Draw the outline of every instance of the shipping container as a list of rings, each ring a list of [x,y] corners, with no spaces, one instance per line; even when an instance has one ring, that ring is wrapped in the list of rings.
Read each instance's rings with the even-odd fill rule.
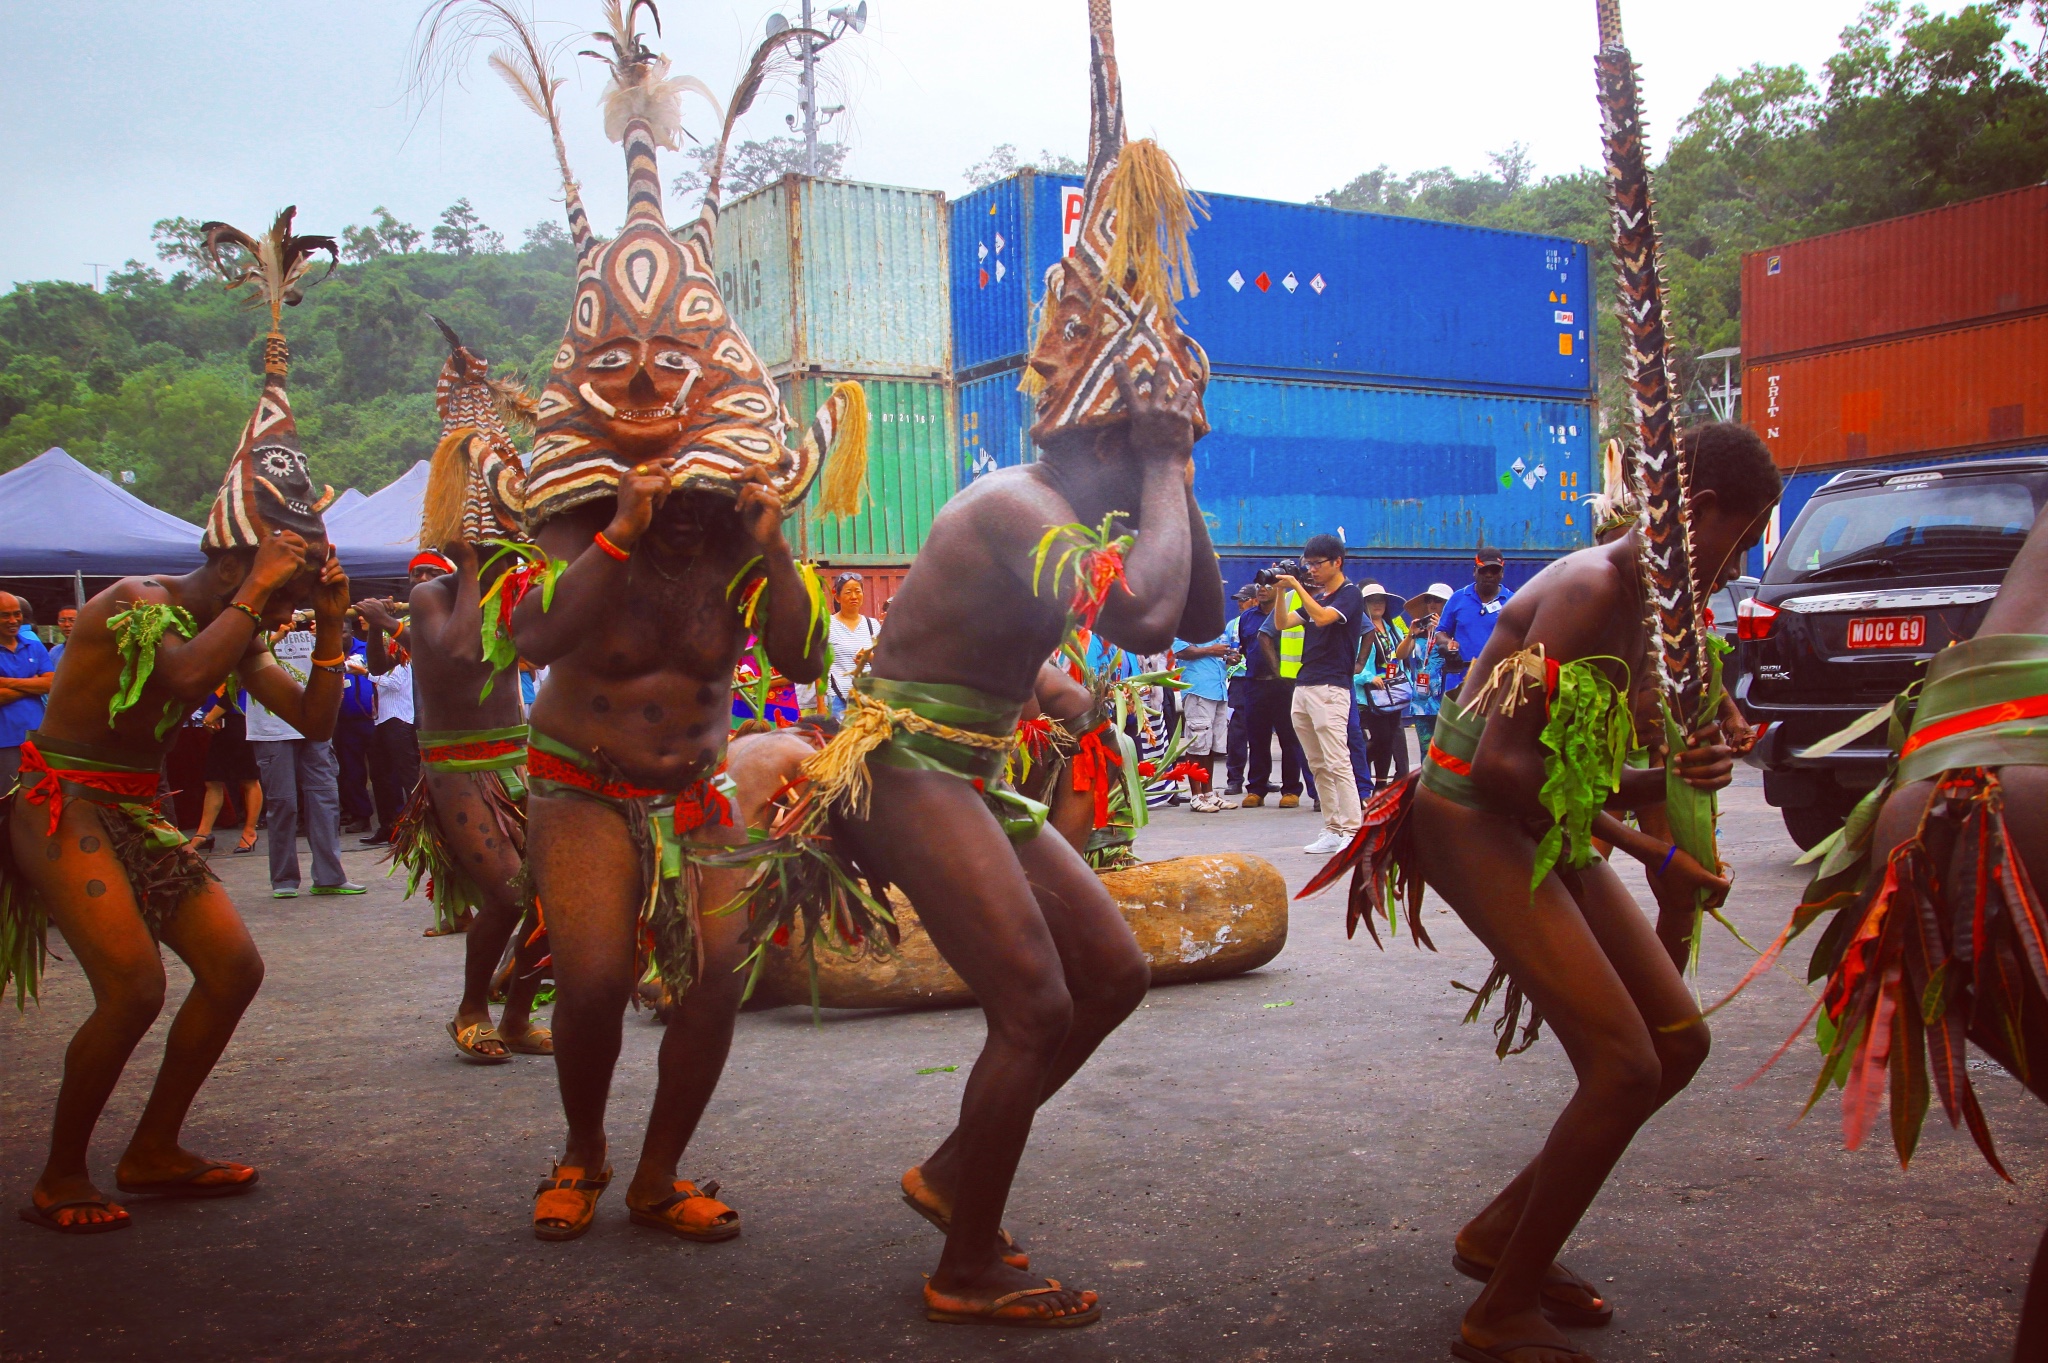
[[[1742,349],[1747,362],[1875,341],[2022,313],[2048,310],[2048,186],[2034,186],[1744,254],[1742,269]]]
[[[817,513],[815,485],[805,503],[801,521],[788,532],[801,553],[836,564],[905,563],[920,550],[935,515],[958,487],[948,407],[949,385],[940,380],[860,377],[869,411],[867,500],[859,514],[844,518]],[[842,376],[806,375],[781,380],[785,403],[802,430]]]
[[[1187,332],[1204,346],[1218,374],[1373,382],[1382,385],[1581,397],[1593,391],[1593,304],[1589,247],[1568,239],[1225,195],[1212,195],[1190,241],[1200,290],[1179,305]],[[1080,180],[1025,172],[961,198],[951,205],[952,316],[955,377],[970,379],[1019,363],[1030,344],[1045,271],[1071,245],[1079,207]]]
[[[907,563],[854,563],[843,561],[830,562],[821,560],[814,564],[829,592],[834,580],[842,571],[859,572],[863,580],[864,595],[863,614],[881,620],[887,603],[902,586],[911,566]]]
[[[1744,389],[1746,421],[1766,438],[1780,469],[1794,470],[1915,456],[1930,458],[2012,447],[2048,440],[2048,312],[2028,317],[1779,360],[1747,363]]]
[[[771,373],[802,371],[944,378],[950,372],[945,196],[929,191],[792,175],[732,203],[720,214],[716,270],[730,312]]]
[[[1218,376],[1204,395],[1211,432],[1196,445],[1197,492],[1219,550],[1297,550],[1313,532],[1341,533],[1360,550],[1467,552],[1481,542],[1507,550],[1549,555],[1586,544],[1586,519],[1578,499],[1591,490],[1594,409],[1586,402]],[[1032,406],[1016,390],[1019,370],[960,385],[960,447],[967,478],[1035,458],[1028,433]]]
[[[1768,561],[1766,550],[1774,548],[1784,532],[1790,529],[1808,500],[1832,478],[1859,469],[1880,468],[1900,473],[1937,464],[2023,457],[2048,457],[2048,444],[1966,456],[1958,459],[1916,457],[1884,463],[1860,463],[1789,474],[1784,481],[1784,488],[1765,541],[1750,552],[1745,569],[1751,576],[1760,576]]]

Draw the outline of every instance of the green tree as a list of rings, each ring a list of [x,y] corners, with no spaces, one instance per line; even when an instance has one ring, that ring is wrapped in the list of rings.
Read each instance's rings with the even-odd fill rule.
[[[504,250],[502,237],[487,227],[476,214],[467,198],[463,197],[444,210],[432,232],[432,241],[437,250],[463,256],[484,252],[494,253]]]
[[[962,175],[974,189],[979,189],[1024,170],[1030,170],[1049,175],[1084,175],[1086,167],[1073,157],[1043,149],[1036,162],[1021,158],[1015,144],[1005,143],[996,145],[985,157],[966,168]]]
[[[805,144],[802,138],[791,136],[773,136],[764,140],[739,142],[729,150],[720,193],[726,202],[774,183],[788,174],[804,174]],[[700,197],[708,184],[709,169],[716,152],[715,144],[701,144],[688,147],[683,154],[696,165],[676,176],[670,190],[681,198]],[[818,176],[834,177],[840,174],[851,148],[845,142],[820,142],[818,149]]]

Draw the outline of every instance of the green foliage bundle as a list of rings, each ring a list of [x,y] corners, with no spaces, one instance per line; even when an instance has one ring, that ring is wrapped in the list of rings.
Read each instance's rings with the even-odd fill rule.
[[[103,292],[73,282],[24,283],[0,299],[0,472],[56,446],[111,477],[133,472],[131,492],[194,523],[202,520],[261,386],[261,338],[268,319],[237,304],[195,258],[197,222],[169,218],[157,224],[158,253],[172,273],[134,261],[108,276]],[[293,355],[290,384],[298,426],[318,481],[374,491],[432,452],[439,428],[432,395],[447,346],[427,314],[442,318],[502,372],[543,374],[552,360],[573,287],[573,253],[565,232],[548,222],[528,231],[522,248],[510,251],[459,200],[432,234],[446,249],[422,250],[427,236],[380,209],[372,225],[345,230],[347,264],[285,318]]]
[[[1745,252],[2044,181],[2048,168],[2048,0],[1983,0],[1945,16],[1892,0],[1872,0],[1843,36],[1817,80],[1801,67],[1755,65],[1711,83],[1678,126],[1654,180],[1680,392],[1693,384],[1693,357],[1740,343],[1740,256]],[[1570,236],[1604,249],[1610,237],[1604,188],[1597,168],[1538,179],[1523,146],[1493,155],[1491,172],[1462,177],[1447,167],[1398,176],[1383,165],[1317,198],[1326,205]],[[1619,327],[1604,325],[1597,354],[1603,407],[1611,421],[1627,419]],[[1603,307],[1612,294],[1611,274],[1595,269],[1597,300]]]

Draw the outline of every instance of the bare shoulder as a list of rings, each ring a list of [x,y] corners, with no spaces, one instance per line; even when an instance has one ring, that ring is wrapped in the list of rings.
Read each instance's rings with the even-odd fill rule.
[[[1586,548],[1553,562],[1513,596],[1506,610],[1512,612],[1529,642],[1543,641],[1555,657],[1568,658],[1614,650],[1611,637],[1638,624],[1633,611],[1637,589],[1627,575],[1634,558],[1612,545]]]
[[[1033,465],[998,470],[975,481],[948,503],[941,513],[940,522],[950,521],[983,537],[1024,540],[1034,543],[1047,527],[1073,520],[1072,508]]]
[[[452,588],[453,574],[444,575],[411,585],[406,602],[414,614],[422,618],[441,618],[452,608],[453,596]]]

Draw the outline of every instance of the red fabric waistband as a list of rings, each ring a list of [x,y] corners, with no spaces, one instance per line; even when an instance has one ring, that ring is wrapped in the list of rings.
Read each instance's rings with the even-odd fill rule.
[[[20,773],[24,778],[33,775],[40,778],[22,788],[23,797],[31,804],[48,804],[50,812],[48,836],[55,836],[61,818],[63,803],[62,782],[68,782],[119,797],[124,801],[153,801],[159,786],[159,774],[154,770],[133,772],[74,769],[50,766],[34,742],[25,740],[21,746]]]
[[[1471,776],[1471,763],[1446,752],[1432,741],[1427,751],[1426,760],[1434,762],[1437,766],[1446,771],[1459,776]]]
[[[2048,715],[2048,694],[1993,704],[1942,719],[1915,730],[1903,744],[1900,753],[1902,758],[1929,744],[1975,729],[2017,720],[2041,718]]]
[[[680,796],[684,791],[641,787],[630,783],[605,781],[582,767],[537,747],[529,745],[527,751],[527,765],[529,777],[575,787],[611,798],[648,800]]]
[[[517,739],[497,739],[421,748],[421,759],[427,763],[484,760],[511,755],[526,746]]]

